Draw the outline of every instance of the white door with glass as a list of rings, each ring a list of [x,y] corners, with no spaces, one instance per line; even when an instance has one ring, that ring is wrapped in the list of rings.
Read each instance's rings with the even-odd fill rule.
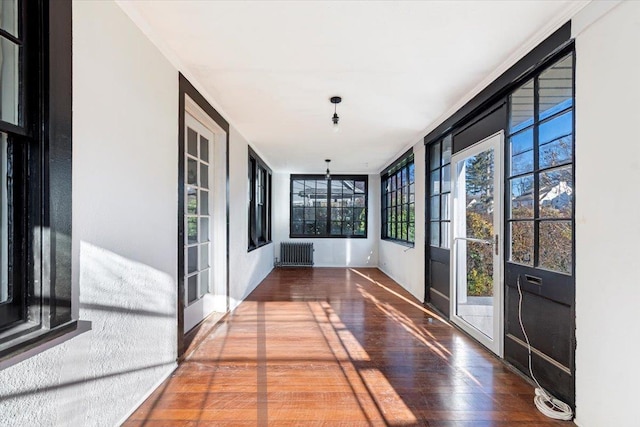
[[[214,297],[210,293],[212,279],[212,238],[211,234],[212,226],[211,222],[212,203],[213,149],[214,133],[189,114],[185,112],[184,182],[180,184],[184,186],[184,240],[183,244],[184,254],[184,299],[185,303],[184,316],[184,332],[187,332],[200,322],[215,310],[215,304]]]
[[[500,132],[454,155],[451,162],[452,214],[451,237],[451,320],[457,325],[499,356],[503,354],[503,330],[502,229],[503,196],[502,185],[502,159],[503,133]]]

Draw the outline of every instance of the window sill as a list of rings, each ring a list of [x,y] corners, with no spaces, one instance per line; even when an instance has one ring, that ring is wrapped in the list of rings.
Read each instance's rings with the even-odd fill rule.
[[[294,239],[302,238],[305,239],[367,239],[367,235],[348,235],[338,236],[316,235],[290,235],[289,238]]]
[[[19,363],[35,355],[43,352],[75,337],[87,331],[91,330],[91,322],[87,321],[72,321],[50,330],[39,329],[21,336],[11,341],[0,347],[0,370],[1,370]]]
[[[399,240],[388,238],[382,238],[381,240],[386,242],[393,243],[410,248],[414,248],[416,243]]]
[[[248,251],[248,253],[260,248],[268,245],[272,243],[271,239],[270,241],[260,243],[259,245],[253,246],[248,247],[247,253]]]

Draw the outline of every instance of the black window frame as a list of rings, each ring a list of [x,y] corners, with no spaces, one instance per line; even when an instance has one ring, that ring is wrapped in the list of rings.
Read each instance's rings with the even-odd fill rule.
[[[327,179],[326,175],[316,174],[290,174],[289,221],[289,238],[332,238],[355,239],[366,239],[368,235],[368,198],[369,194],[368,179],[368,175],[330,175],[330,179]],[[294,184],[295,180],[316,181],[327,181],[326,206],[326,226],[323,233],[317,234],[302,234],[293,232],[294,228],[293,198]],[[343,226],[341,229],[341,234],[331,234],[332,226],[332,222],[339,221],[342,223],[350,221],[338,220],[334,221],[332,217],[332,212],[331,199],[332,201],[331,182],[332,180],[360,181],[364,182],[364,207],[362,208],[364,213],[364,219],[357,222],[364,222],[364,234],[346,234],[342,232]],[[314,218],[314,222],[319,222]]]
[[[443,191],[443,182],[450,183],[451,171],[451,160],[453,153],[453,134],[449,133],[435,142],[427,146],[428,154],[426,164],[427,165],[426,180],[428,186],[427,195],[427,207],[425,210],[427,213],[426,223],[428,224],[428,234],[429,238],[427,242],[428,246],[435,248],[439,248],[450,251],[451,245],[449,233],[451,229],[451,214],[450,210],[451,202],[451,190],[450,186],[446,191]],[[438,231],[438,243],[436,246],[432,241],[433,236],[432,227],[437,223]],[[434,191],[431,178],[432,174],[437,174],[438,178],[438,192]],[[432,168],[433,156],[433,151],[437,151],[438,165]],[[432,208],[432,200],[438,199],[438,210],[437,215]],[[447,207],[447,216],[443,220],[443,206]],[[445,145],[445,141],[448,141],[449,149],[448,153],[444,150]],[[449,173],[447,177],[444,172],[448,166]],[[445,161],[444,153],[447,153],[447,160]]]
[[[507,249],[505,256],[506,262],[529,268],[544,270],[552,273],[573,277],[575,268],[575,50],[561,51],[547,64],[539,69],[516,87],[509,95],[508,125],[506,129],[505,148],[506,165],[505,172],[506,179],[505,194],[505,241]],[[568,272],[546,267],[540,264],[541,235],[540,230],[541,223],[568,222],[571,233],[571,252],[568,258],[571,265]],[[553,217],[545,216],[541,209],[540,199],[541,187],[540,176],[545,173],[569,168],[572,180],[571,185],[571,216]],[[540,108],[540,77],[555,66],[570,58],[571,62],[571,101],[569,106],[559,109],[543,117]],[[511,204],[511,181],[532,176],[532,216],[518,218],[512,217]],[[529,83],[533,83],[533,114],[530,123],[512,130],[510,121],[512,113],[513,97],[518,91]],[[522,134],[532,131],[532,150],[533,164],[531,170],[512,174],[511,139]],[[512,238],[512,225],[517,223],[531,223],[533,227],[532,258],[530,264],[513,259]],[[540,150],[542,146],[558,141],[567,136],[571,136],[571,158],[556,164],[545,166],[540,165]],[[541,144],[539,127],[571,113],[571,132]]]
[[[396,160],[381,174],[381,239],[413,247],[415,243],[415,165],[413,149],[410,149]],[[402,225],[406,226],[406,239],[402,234]],[[402,174],[406,174],[406,184],[402,184]],[[406,221],[401,220],[406,206]],[[413,180],[411,180],[410,170],[413,166]],[[400,180],[400,187],[396,184]],[[413,193],[411,190],[413,185]]]
[[[17,124],[0,121],[0,131],[8,137],[7,159],[12,159],[8,165],[9,213],[12,218],[10,227],[11,257],[9,272],[13,297],[10,303],[18,317],[2,315],[0,331],[0,369],[38,352],[42,344],[53,340],[57,343],[73,331],[89,330],[88,322],[80,329],[76,310],[77,299],[72,294],[71,274],[72,140],[72,2],[65,0],[53,4],[44,0],[18,0],[19,19],[18,37],[13,40],[8,32],[0,31],[2,37],[21,44],[22,50],[19,54],[19,72],[20,102]]]
[[[260,157],[254,150],[249,147],[248,162],[248,252],[272,243],[272,209],[271,205],[272,193],[272,170]]]

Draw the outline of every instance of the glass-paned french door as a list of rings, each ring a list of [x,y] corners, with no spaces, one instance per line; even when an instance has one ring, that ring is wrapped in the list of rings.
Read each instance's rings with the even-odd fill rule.
[[[452,203],[451,258],[451,320],[495,353],[501,356],[503,347],[503,307],[501,235],[502,225],[502,157],[503,133],[500,132],[454,155],[451,164]]]
[[[205,313],[195,304],[209,292],[212,279],[211,264],[212,242],[211,229],[212,174],[213,156],[212,146],[214,133],[188,114],[185,114],[184,180],[181,184],[184,188],[184,239],[183,246],[184,250],[185,318],[185,332],[200,321]]]

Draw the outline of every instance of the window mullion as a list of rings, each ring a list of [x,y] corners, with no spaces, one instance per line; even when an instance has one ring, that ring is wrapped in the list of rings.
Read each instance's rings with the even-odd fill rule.
[[[326,221],[326,235],[330,235],[332,234],[331,227],[331,222],[332,218],[331,216],[332,188],[332,180],[330,179],[328,180],[327,181],[327,203],[326,210],[327,208]]]
[[[533,243],[534,249],[534,257],[533,264],[535,268],[539,265],[539,231],[540,227],[539,216],[539,193],[540,189],[539,176],[539,123],[538,119],[539,115],[539,80],[537,76],[534,79],[534,89],[533,93],[534,97],[533,128],[533,167],[534,189],[533,196],[534,214],[534,239]]]

